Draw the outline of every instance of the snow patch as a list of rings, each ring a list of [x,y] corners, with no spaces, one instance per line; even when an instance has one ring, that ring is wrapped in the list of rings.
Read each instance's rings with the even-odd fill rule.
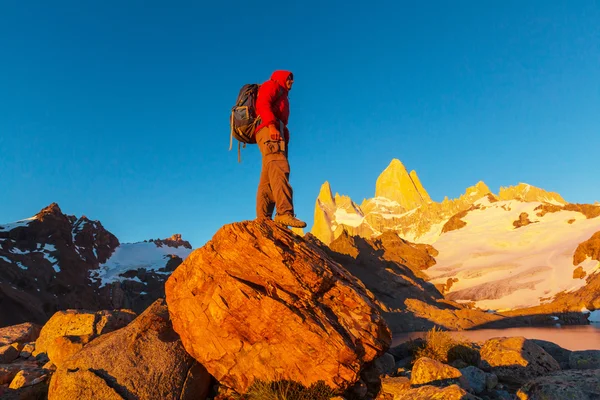
[[[35,216],[33,217],[6,224],[0,224],[0,232],[7,232],[18,227],[28,226],[28,224],[32,221],[37,219]]]
[[[91,279],[100,281],[100,287],[118,281],[122,281],[131,278],[126,278],[120,275],[130,270],[144,269],[162,274],[163,272],[157,270],[165,267],[170,258],[169,255],[175,255],[185,259],[193,250],[182,247],[174,248],[166,246],[162,247],[158,247],[153,243],[149,242],[141,243],[124,243],[117,247],[110,258],[106,263],[100,265],[99,269],[90,271],[90,277]],[[170,275],[170,272],[165,272],[164,275]]]
[[[436,258],[437,264],[427,270],[433,284],[444,283],[449,276],[458,278],[458,282],[453,284],[450,293],[479,286],[488,287],[494,286],[500,295],[494,299],[476,301],[476,306],[483,309],[506,310],[541,305],[541,298],[551,298],[560,292],[576,291],[586,284],[585,280],[573,278],[573,254],[578,245],[600,230],[600,218],[583,219],[578,212],[565,210],[546,214],[535,223],[514,230],[513,222],[525,211],[532,221],[536,219],[540,202],[524,202],[511,200],[492,203],[485,209],[472,209],[461,219],[468,224],[463,228],[443,234],[430,243],[440,252]],[[579,265],[588,275],[598,270],[598,262],[589,258]],[[407,236],[407,240],[428,243],[422,238],[411,238]],[[565,224],[565,220],[576,218],[578,224]],[[527,271],[536,271],[534,276]]]
[[[335,219],[338,224],[343,224],[348,226],[357,227],[363,222],[364,216],[358,214],[350,213],[343,209],[337,209],[335,213]]]

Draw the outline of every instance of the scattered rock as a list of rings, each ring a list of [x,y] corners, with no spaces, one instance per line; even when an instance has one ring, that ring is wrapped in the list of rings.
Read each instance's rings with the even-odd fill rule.
[[[463,376],[458,369],[426,357],[420,357],[414,364],[411,376],[411,385],[418,385],[430,384],[441,385],[445,385],[450,382],[454,383]]]
[[[19,389],[23,387],[32,386],[37,384],[47,379],[49,377],[43,369],[38,368],[34,369],[22,370],[17,373],[11,382],[9,386],[10,389]]]
[[[571,352],[569,359],[569,367],[572,369],[600,369],[600,350],[587,350],[583,351],[575,351]]]
[[[42,326],[28,322],[20,324],[1,328],[0,329],[0,347],[14,343],[23,343],[35,341],[38,337]]]
[[[473,366],[469,366],[465,368],[459,370],[468,385],[467,388],[470,388],[476,394],[483,392],[487,387],[487,374],[483,371]]]
[[[19,372],[20,368],[18,365],[12,364],[4,364],[0,365],[0,385],[9,384],[14,378],[18,372]]]
[[[594,370],[571,370],[556,372],[548,376],[539,377],[527,383],[521,387],[517,393],[518,400],[540,400],[544,399],[561,400],[588,400],[600,398],[600,369]]]
[[[116,310],[110,311],[106,310],[95,312],[83,310],[68,310],[56,312],[48,321],[41,330],[39,338],[36,341],[35,350],[33,355],[37,355],[41,353],[47,353],[49,347],[57,337],[64,336],[81,336],[88,335],[92,338],[118,329],[125,326],[135,318],[135,312],[128,310]]]
[[[25,343],[22,349],[21,350],[20,357],[25,359],[30,357],[34,351],[35,349],[35,342],[28,342],[30,343]]]
[[[498,338],[492,338],[485,342],[480,351],[481,357],[481,363],[484,370],[489,370],[497,375],[500,381],[522,384],[535,377],[542,376],[554,371],[560,370],[560,366],[556,360],[539,346],[532,341],[521,337]]]
[[[486,387],[488,391],[489,391],[495,388],[498,384],[498,376],[492,373],[486,373]]]
[[[178,332],[187,351],[203,365],[220,382],[243,394],[256,379],[267,381],[289,379],[308,386],[321,380],[332,388],[345,389],[358,381],[361,367],[386,352],[391,341],[391,334],[370,292],[342,266],[331,259],[318,247],[272,222],[247,221],[223,226],[205,246],[196,250],[175,270],[166,283],[166,296],[174,328]]]
[[[204,400],[210,388],[211,378],[203,367],[187,354],[171,325],[167,308],[164,300],[157,300],[143,313],[127,326],[96,338],[60,366],[53,375],[50,383],[48,396],[48,400],[101,399],[128,399],[137,398],[149,400],[176,399]]]
[[[19,357],[20,351],[22,346],[17,343],[13,343],[13,344],[0,347],[0,364],[6,364],[10,363]]]

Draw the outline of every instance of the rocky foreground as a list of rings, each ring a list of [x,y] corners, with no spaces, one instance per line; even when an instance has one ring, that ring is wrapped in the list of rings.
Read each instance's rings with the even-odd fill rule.
[[[29,323],[0,328],[0,399],[177,399],[181,400],[276,399],[276,392],[294,387],[295,398],[317,400],[333,398],[381,400],[404,399],[600,399],[600,351],[569,351],[551,343],[517,338],[495,338],[482,343],[457,342],[434,329],[425,341],[413,341],[390,349],[391,335],[386,320],[398,314],[397,325],[421,306],[421,320],[430,322],[424,309],[449,324],[468,319],[469,310],[444,301],[438,290],[419,278],[419,269],[405,264],[428,264],[428,255],[406,241],[397,242],[386,254],[376,242],[340,242],[329,252],[316,240],[307,240],[271,223],[243,222],[224,226],[206,246],[193,252],[175,271],[166,283],[166,300],[159,299],[139,315],[129,310],[96,311],[70,310],[56,312],[43,327]],[[399,302],[385,298],[394,290],[408,290],[416,295]],[[380,279],[373,279],[359,270],[370,265],[377,266]],[[402,248],[412,256],[399,257]]]

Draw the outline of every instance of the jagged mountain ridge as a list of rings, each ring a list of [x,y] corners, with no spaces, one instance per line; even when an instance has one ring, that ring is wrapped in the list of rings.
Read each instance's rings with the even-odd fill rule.
[[[442,202],[433,202],[423,186],[414,170],[409,173],[405,166],[397,159],[393,159],[387,168],[381,173],[376,182],[375,197],[363,200],[362,204],[358,205],[350,197],[337,194],[333,197],[330,183],[326,182],[322,185],[315,205],[314,222],[311,233],[328,245],[345,230],[350,234],[367,238],[379,236],[386,231],[392,231],[413,242],[432,243],[442,232],[443,225],[454,215],[467,210],[478,200],[488,195],[498,200],[536,201],[556,205],[564,205],[568,203],[558,194],[523,183],[513,186],[500,188],[498,195],[493,194],[487,185],[482,181],[467,189],[459,198],[450,200],[446,197]]]
[[[550,303],[561,293],[583,292],[578,308],[595,309],[597,295],[584,294],[586,285],[598,273],[598,264],[590,255],[576,261],[575,253],[579,245],[600,230],[600,206],[569,204],[558,194],[523,183],[510,187],[501,187],[497,196],[481,181],[468,189],[457,199],[445,199],[439,203],[431,201],[414,171],[409,173],[399,160],[393,160],[382,174],[386,178],[377,180],[376,194],[388,193],[392,198],[379,196],[364,200],[360,206],[346,196],[332,196],[329,182],[322,185],[315,209],[315,222],[311,233],[328,245],[345,233],[369,239],[378,237],[389,231],[411,242],[431,244],[440,253],[435,257],[437,264],[425,272],[435,284],[446,291],[448,298],[461,302],[469,302],[485,309],[511,309],[537,306]],[[558,247],[562,250],[559,258],[545,259]],[[508,274],[490,273],[495,268],[503,268]],[[504,265],[494,258],[503,257]],[[479,243],[480,249],[474,248],[473,243]],[[487,275],[489,279],[482,279],[479,275]],[[513,278],[512,273],[521,274]]]
[[[137,311],[142,311],[159,296],[164,295],[164,281],[191,251],[191,245],[176,234],[169,239],[138,243],[122,243],[99,222],[91,220],[84,216],[78,218],[71,215],[65,215],[57,204],[53,203],[39,212],[34,217],[8,224],[0,224],[0,326],[28,321],[43,322],[57,310],[71,308],[99,309],[104,308],[131,308]]]

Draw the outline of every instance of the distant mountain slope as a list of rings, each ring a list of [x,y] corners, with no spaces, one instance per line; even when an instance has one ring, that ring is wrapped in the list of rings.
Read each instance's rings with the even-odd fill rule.
[[[439,203],[432,201],[414,171],[409,172],[400,161],[394,159],[377,180],[376,197],[364,200],[360,206],[346,196],[332,195],[329,183],[323,184],[315,206],[315,221],[311,233],[328,245],[345,233],[369,239],[376,238],[387,232],[391,232],[410,242],[431,244],[440,253],[434,257],[437,263],[425,272],[431,281],[443,290],[448,299],[460,302],[468,302],[484,309],[498,310],[533,307],[553,301],[557,295],[568,293],[585,293],[577,298],[600,298],[600,294],[586,294],[586,286],[599,271],[598,262],[588,255],[575,257],[578,246],[600,231],[600,206],[588,204],[569,204],[560,195],[524,183],[504,188],[496,196],[482,181],[471,187],[457,199],[445,199]],[[581,303],[592,309],[596,309],[592,300]]]
[[[440,235],[433,245],[439,253],[436,258],[437,264],[426,271],[434,283],[444,283],[449,277],[455,280],[450,291],[446,294],[447,298],[457,301],[474,301],[479,308],[500,310],[530,307],[551,301],[558,293],[579,290],[587,284],[583,277],[599,272],[599,262],[587,257],[574,265],[574,256],[579,244],[587,240],[596,232],[600,231],[600,217],[588,218],[580,212],[563,210],[544,214],[542,203],[513,200],[490,203],[488,199],[482,199],[459,219],[466,223],[463,227]]]
[[[123,244],[98,221],[92,221],[84,216],[80,218],[63,214],[58,205],[53,203],[39,212],[33,217],[13,223],[0,224],[0,326],[28,321],[43,322],[57,310],[69,308],[99,309],[104,308],[131,308],[137,311],[143,310],[153,301],[164,293],[164,282],[169,274],[191,251],[191,246],[178,235],[163,241],[159,240],[147,243]]]

